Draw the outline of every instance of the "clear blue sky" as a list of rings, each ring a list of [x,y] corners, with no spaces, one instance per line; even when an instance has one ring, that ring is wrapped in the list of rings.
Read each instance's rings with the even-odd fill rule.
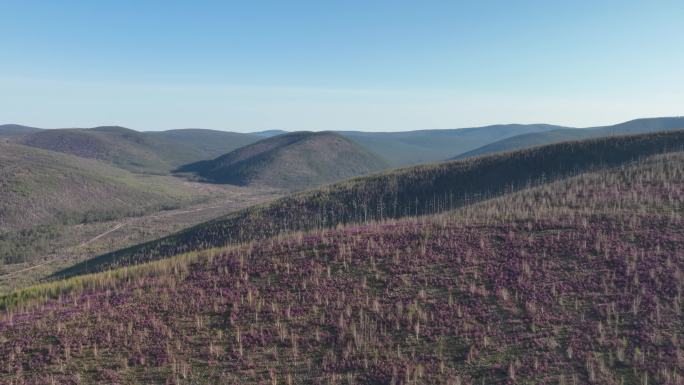
[[[395,130],[449,128],[507,122],[542,122],[582,126],[611,123],[638,117],[684,115],[684,0],[570,0],[377,1],[367,0],[323,1],[151,1],[61,1],[0,0],[0,122],[56,127],[118,124],[141,130],[198,127],[242,131],[269,129],[323,129]]]

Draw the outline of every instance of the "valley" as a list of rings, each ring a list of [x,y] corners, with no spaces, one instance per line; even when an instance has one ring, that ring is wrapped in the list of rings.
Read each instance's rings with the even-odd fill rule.
[[[380,156],[338,133],[270,133],[218,157],[193,162],[160,173],[131,169],[111,160],[18,144],[15,127],[0,146],[1,248],[4,263],[0,267],[0,357],[0,383],[41,384],[45,383],[298,384],[387,384],[572,383],[631,384],[684,382],[679,370],[684,248],[684,130],[659,131],[653,120],[624,124],[637,135],[589,134],[589,139],[565,141],[395,169]],[[189,139],[190,131],[171,134],[194,142],[195,148],[213,148],[217,133],[203,131]]]
[[[0,326],[3,354],[10,358],[0,370],[0,378],[21,378],[28,383],[73,381],[77,372],[84,381],[130,383],[144,381],[182,383],[238,382],[246,384],[262,382],[392,384],[430,383],[435,384],[522,382],[640,384],[647,378],[657,383],[676,383],[682,379],[677,370],[681,311],[683,224],[684,159],[681,152],[643,158],[637,163],[588,173],[512,193],[440,215],[381,222],[297,234],[201,252],[193,252],[130,269],[120,269],[35,287],[3,298],[4,313]]]
[[[116,219],[83,223],[54,225],[47,246],[36,249],[27,249],[26,261],[0,265],[0,293],[5,293],[15,288],[22,287],[37,283],[58,271],[96,256],[162,237],[239,209],[274,199],[282,195],[282,190],[243,188],[232,186],[216,186],[178,180],[178,184],[185,186],[196,197],[197,201],[184,204],[177,208],[172,208],[161,211],[151,211],[140,215],[120,217]]]
[[[364,223],[440,213],[529,187],[600,168],[620,166],[651,155],[684,149],[684,130],[562,143],[484,157],[410,167],[358,178],[286,196],[267,204],[250,207],[160,239],[101,255],[88,261],[56,273],[56,277],[64,277],[145,262],[192,250],[204,249],[237,243],[263,240],[294,231],[306,231],[329,228],[352,223]]]
[[[72,1],[6,1],[0,8],[0,385],[684,385],[684,49],[684,1],[305,1]]]

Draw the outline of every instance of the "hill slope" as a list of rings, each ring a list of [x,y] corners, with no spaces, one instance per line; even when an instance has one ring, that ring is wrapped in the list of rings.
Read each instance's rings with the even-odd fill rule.
[[[131,171],[142,172],[163,173],[169,170],[176,164],[188,160],[188,153],[181,145],[162,139],[154,138],[139,132],[121,127],[97,127],[90,129],[63,129],[45,130],[22,137],[17,142],[24,145],[60,152],[86,158],[102,160]]]
[[[116,126],[104,126],[87,129],[61,129],[43,130],[19,137],[14,141],[24,145],[75,155],[79,157],[102,160],[130,171],[163,174],[183,164],[200,160],[207,159],[259,139],[251,135],[207,130],[181,130],[147,133]]]
[[[542,145],[562,142],[565,141],[586,139],[607,136],[635,134],[680,129],[684,129],[684,117],[673,117],[671,118],[660,118],[638,119],[610,126],[597,127],[581,129],[571,128],[556,129],[544,132],[528,133],[515,136],[490,143],[476,149],[458,155],[452,159],[460,159],[500,152],[511,151]]]
[[[0,126],[0,138],[13,139],[25,135],[41,131],[41,129],[33,127],[24,126],[15,124],[5,124]]]
[[[104,255],[61,272],[56,276],[66,276],[153,260],[188,251],[268,238],[281,233],[334,227],[340,224],[357,223],[441,212],[547,181],[564,177],[596,168],[615,167],[655,154],[684,149],[684,131],[672,132],[597,139],[580,142],[561,143],[507,154],[402,169],[382,174],[359,178],[314,190],[292,195],[262,206],[252,207],[158,240]]]
[[[409,385],[414,384],[676,384],[683,382],[681,371],[684,246],[684,193],[684,157],[681,153],[653,158],[625,168],[584,175],[486,202],[453,215],[333,230],[183,256],[149,265],[33,288],[4,298],[5,311],[0,317],[0,356],[7,358],[0,367],[1,383],[184,383]]]
[[[521,134],[543,132],[564,127],[541,124],[523,125],[515,124],[495,125],[483,127],[439,130],[427,130],[400,132],[373,132],[341,131],[337,133],[353,140],[365,148],[389,161],[392,166],[405,166],[444,160],[451,157],[456,153],[466,152],[495,141]]]
[[[155,137],[159,137],[186,146],[195,153],[195,158],[199,160],[210,159],[214,158],[233,150],[260,140],[262,137],[258,135],[205,129],[176,129],[164,131],[145,132],[145,134]]]
[[[192,172],[211,182],[239,185],[253,185],[292,189],[300,189],[377,171],[387,167],[382,160],[349,140],[330,132],[297,132],[264,139],[209,161],[203,161],[178,168],[178,172]]]
[[[30,247],[31,231],[38,226],[57,225],[123,217],[173,207],[192,200],[192,190],[184,186],[181,182],[170,177],[136,175],[101,162],[15,144],[0,142],[0,261],[18,258],[23,254],[17,247]],[[25,235],[22,243],[22,238],[18,234]]]

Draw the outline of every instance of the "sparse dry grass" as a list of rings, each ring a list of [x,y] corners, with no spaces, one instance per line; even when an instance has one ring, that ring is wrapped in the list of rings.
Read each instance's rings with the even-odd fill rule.
[[[0,364],[0,383],[104,383],[379,384],[475,384],[486,383],[607,384],[684,383],[681,333],[684,251],[684,153],[657,156],[620,169],[596,172],[525,190],[441,215],[294,234],[226,248],[195,252],[143,265],[33,287],[1,298],[4,308],[0,321],[0,356],[8,358]]]
[[[60,272],[59,278],[144,262],[194,250],[216,247],[262,239],[289,232],[331,228],[341,225],[356,223],[367,223],[407,217],[440,213],[583,172],[610,167],[618,167],[651,155],[684,149],[684,131],[607,138],[557,144],[510,153],[460,161],[413,167],[356,179],[285,197],[268,204],[252,207],[158,240],[100,256],[88,262]]]
[[[37,283],[56,272],[97,255],[158,238],[248,206],[276,198],[282,193],[274,190],[266,190],[228,186],[217,186],[191,183],[187,183],[191,189],[196,189],[198,196],[204,196],[209,200],[205,203],[193,204],[178,209],[153,212],[140,216],[121,218],[111,221],[59,226],[59,230],[42,249],[36,244],[27,244],[28,255],[35,255],[23,263],[6,264],[0,267],[0,294]]]

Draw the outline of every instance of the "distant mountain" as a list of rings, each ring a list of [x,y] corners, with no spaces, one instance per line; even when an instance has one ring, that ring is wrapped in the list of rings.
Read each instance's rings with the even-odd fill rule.
[[[75,155],[81,157],[102,160],[131,171],[149,173],[164,174],[183,164],[211,158],[249,143],[256,141],[258,137],[252,135],[218,131],[202,130],[177,130],[161,132],[141,132],[118,126],[104,126],[87,129],[61,129],[41,130],[15,137],[14,141],[20,144]]]
[[[605,132],[613,132],[623,134],[634,134],[679,129],[684,128],[684,116],[678,117],[669,117],[647,118],[637,119],[609,126],[596,127],[597,130],[602,130]]]
[[[0,138],[36,147],[107,161],[115,165],[132,171],[150,173],[166,173],[183,165],[214,158],[265,138],[271,138],[289,134],[282,130],[269,130],[251,133],[242,133],[197,129],[186,129],[152,132],[139,132],[120,127],[98,127],[90,129],[69,129],[47,130],[17,125],[0,125]],[[639,119],[610,126],[586,128],[575,128],[543,124],[513,124],[457,129],[409,131],[405,132],[378,132],[340,131],[336,133],[351,140],[365,149],[385,160],[392,167],[407,166],[449,159],[455,159],[572,140],[578,140],[611,135],[635,134],[680,128],[684,128],[684,117]]]
[[[144,132],[149,135],[166,139],[189,147],[197,152],[197,158],[201,160],[214,158],[233,150],[255,142],[263,138],[263,137],[256,134],[246,133],[240,133],[224,131],[204,129],[191,128],[189,129],[177,129],[164,131]]]
[[[252,134],[261,137],[271,137],[289,133],[287,132],[289,131],[279,130],[263,130],[265,131],[261,131],[250,133]]]
[[[40,128],[30,127],[21,125],[13,124],[6,124],[4,125],[0,125],[0,138],[14,138],[33,133],[37,132],[42,130]]]
[[[190,158],[186,147],[162,138],[157,138],[140,132],[117,126],[108,126],[89,129],[58,129],[41,131],[21,137],[17,142],[24,145],[60,152],[86,158],[96,159],[109,162],[119,167],[133,171],[141,172],[162,173]]]
[[[207,181],[240,185],[258,185],[290,189],[300,189],[369,173],[387,168],[387,164],[379,157],[365,150],[352,141],[332,132],[295,132],[265,139],[226,154],[213,160],[198,162],[181,167],[177,171],[194,173]]]
[[[573,140],[578,140],[615,135],[621,135],[645,133],[678,129],[684,129],[684,117],[669,117],[665,118],[651,118],[634,120],[610,126],[605,126],[590,128],[565,128],[542,132],[522,134],[488,144],[474,150],[457,155],[452,159],[460,159],[500,152],[511,151],[542,145],[556,143]]]
[[[386,159],[394,166],[406,166],[443,160],[451,157],[456,153],[466,152],[498,140],[526,133],[539,133],[564,128],[565,127],[542,124],[521,125],[516,123],[506,125],[495,125],[482,127],[455,129],[410,131],[406,132],[376,132],[342,131],[338,133],[353,140],[372,152]]]

